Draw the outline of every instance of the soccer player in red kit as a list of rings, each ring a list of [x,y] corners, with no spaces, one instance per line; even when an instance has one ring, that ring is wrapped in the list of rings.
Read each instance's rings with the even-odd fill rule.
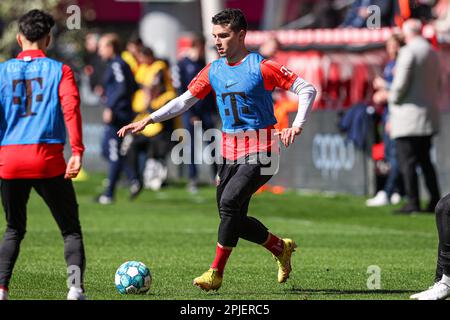
[[[276,161],[279,151],[277,134],[285,146],[289,146],[302,131],[302,127],[311,108],[316,94],[315,88],[280,64],[264,59],[261,55],[248,51],[244,43],[247,27],[246,19],[240,9],[227,9],[212,17],[213,28],[212,32],[220,58],[207,65],[191,82],[186,92],[141,121],[127,125],[117,132],[122,137],[128,132],[136,133],[144,129],[146,125],[166,120],[181,114],[213,90],[222,122],[222,146],[221,150],[224,163],[220,163],[218,168],[217,201],[220,219],[216,256],[209,270],[193,280],[195,285],[206,291],[219,289],[222,283],[224,269],[228,258],[240,238],[262,245],[270,251],[278,262],[278,282],[282,283],[287,280],[291,271],[291,256],[297,246],[292,239],[283,239],[273,234],[256,218],[247,216],[249,203],[253,194],[270,179],[273,174],[269,174],[267,161],[263,159],[263,155],[269,156],[269,161]],[[299,95],[299,110],[292,126],[279,132],[274,131],[275,120],[271,93],[277,87],[291,91]]]
[[[39,10],[31,10],[19,19],[19,32],[16,39],[23,50],[17,57],[0,64],[0,163],[1,195],[7,223],[5,234],[0,246],[0,300],[6,300],[8,296],[8,287],[26,230],[27,203],[32,187],[44,199],[58,225],[64,240],[64,255],[68,268],[68,273],[72,280],[66,299],[73,300],[81,300],[85,298],[83,291],[83,274],[85,267],[85,255],[76,197],[71,178],[75,178],[81,169],[83,152],[81,116],[79,106],[80,102],[78,90],[72,71],[68,65],[46,57],[45,53],[50,41],[50,31],[54,24],[52,16]],[[69,132],[72,155],[67,165],[63,154],[66,132],[65,125]]]

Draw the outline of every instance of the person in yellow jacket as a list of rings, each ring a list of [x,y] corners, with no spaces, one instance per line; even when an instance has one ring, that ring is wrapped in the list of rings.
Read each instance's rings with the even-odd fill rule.
[[[152,49],[147,47],[142,47],[137,54],[139,64],[136,70],[135,79],[139,86],[139,90],[135,93],[132,104],[133,110],[137,115],[135,121],[141,120],[176,97],[176,92],[172,84],[168,64],[161,60],[155,59]],[[141,166],[141,154],[145,154],[146,159],[155,159],[152,163],[156,163],[163,176],[165,176],[166,172],[164,161],[166,155],[170,147],[170,134],[173,127],[170,122],[163,124],[160,123],[149,126],[138,135],[127,137],[129,145],[127,153],[127,159],[129,167],[133,174],[133,182],[130,188],[130,198],[133,199],[139,194],[142,189],[143,183],[143,176]],[[152,187],[155,190],[159,189],[163,183],[164,177],[155,177]]]
[[[129,39],[126,45],[126,50],[122,52],[121,56],[124,61],[129,65],[131,70],[135,75],[137,71],[139,66],[138,55],[143,46],[142,40],[141,39],[137,33],[134,33]]]

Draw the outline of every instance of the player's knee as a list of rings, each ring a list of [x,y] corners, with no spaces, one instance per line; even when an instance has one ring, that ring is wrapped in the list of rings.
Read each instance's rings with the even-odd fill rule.
[[[222,197],[219,203],[219,207],[221,214],[222,215],[232,214],[236,212],[239,212],[239,208],[238,201],[235,199],[231,197]]]

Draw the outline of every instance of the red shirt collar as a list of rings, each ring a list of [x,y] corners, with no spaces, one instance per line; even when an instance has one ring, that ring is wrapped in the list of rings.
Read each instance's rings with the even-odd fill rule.
[[[225,59],[226,64],[233,67],[236,66],[237,66],[244,62],[248,56],[251,52],[248,52],[243,59],[239,61],[234,63],[230,63]]]
[[[17,59],[23,59],[26,57],[35,58],[46,57],[45,53],[41,50],[35,49],[37,50],[25,50],[18,54]]]

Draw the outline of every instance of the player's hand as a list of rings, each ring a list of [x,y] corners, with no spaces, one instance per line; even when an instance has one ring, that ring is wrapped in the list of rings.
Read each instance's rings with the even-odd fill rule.
[[[69,160],[67,165],[66,172],[64,177],[65,179],[69,179],[76,178],[79,173],[81,169],[82,163],[81,156],[77,155],[73,155]]]
[[[377,91],[373,94],[373,95],[372,99],[374,103],[380,105],[386,103],[388,99],[388,95],[389,95],[388,91],[382,89]]]
[[[374,89],[378,90],[381,89],[385,89],[386,87],[386,82],[382,77],[378,76],[374,78],[373,85]]]
[[[151,123],[151,119],[152,118],[148,117],[144,119],[133,123],[131,123],[123,127],[117,132],[118,136],[122,138],[123,137],[129,132],[134,133],[132,134],[137,133],[141,131],[150,123]]]
[[[302,130],[302,128],[296,127],[293,127],[289,128],[285,128],[275,133],[276,136],[280,136],[280,138],[285,147],[287,147],[294,142],[296,136],[301,134]]]

